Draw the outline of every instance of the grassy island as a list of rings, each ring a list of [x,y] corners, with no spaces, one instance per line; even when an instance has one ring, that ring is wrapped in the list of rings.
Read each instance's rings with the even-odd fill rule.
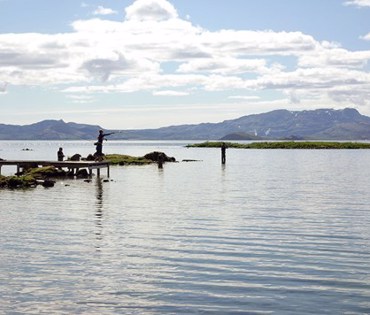
[[[187,147],[204,148],[219,148],[225,143],[227,148],[248,149],[370,149],[370,143],[348,142],[336,142],[314,141],[277,141],[275,142],[256,142],[243,144],[239,143],[227,142],[206,142],[194,144],[187,145]]]
[[[108,154],[105,156],[105,160],[109,160],[109,162],[113,165],[144,165],[153,163],[153,161],[145,158],[146,157],[136,157],[127,155],[115,154]]]

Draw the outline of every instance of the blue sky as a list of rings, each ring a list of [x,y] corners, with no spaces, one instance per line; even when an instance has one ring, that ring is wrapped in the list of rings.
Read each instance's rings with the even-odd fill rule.
[[[285,108],[291,110],[355,107],[363,114],[370,115],[370,0],[231,0],[227,1],[217,0],[67,0],[61,1],[39,0],[0,0],[0,90],[1,124],[28,124],[47,119],[60,119],[82,123],[99,124],[105,128],[128,129],[154,128],[163,126],[207,122],[217,122],[250,114]]]

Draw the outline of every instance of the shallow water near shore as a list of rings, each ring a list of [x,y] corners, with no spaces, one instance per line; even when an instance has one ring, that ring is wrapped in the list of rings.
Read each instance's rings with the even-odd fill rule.
[[[107,183],[104,170],[100,179],[94,176],[91,183],[73,179],[60,181],[51,189],[39,188],[27,190],[0,190],[0,230],[2,241],[0,247],[0,313],[9,314],[298,314],[370,314],[370,150],[227,150],[227,164],[221,166],[219,149],[184,148],[188,142],[124,141],[107,141],[104,152],[140,156],[153,151],[162,151],[178,160],[193,159],[199,162],[166,163],[161,170],[156,165],[111,167],[111,178]],[[57,148],[63,147],[66,155],[93,153],[93,144],[87,141],[53,142],[0,141],[0,159],[56,159]],[[2,173],[15,172],[14,168],[3,168]]]

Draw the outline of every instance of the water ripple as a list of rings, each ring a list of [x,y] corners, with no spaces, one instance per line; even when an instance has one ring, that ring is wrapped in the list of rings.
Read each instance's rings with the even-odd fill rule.
[[[334,152],[233,152],[233,158],[224,169],[214,162],[217,153],[209,149],[203,156],[204,163],[166,165],[162,171],[155,166],[112,168],[112,181],[106,183],[95,177],[91,183],[75,180],[60,181],[53,189],[40,188],[23,191],[1,191],[0,228],[2,237],[0,263],[0,313],[11,314],[267,314],[370,314],[370,219],[368,185],[370,155],[357,155],[358,165],[352,165],[353,153],[340,155],[341,163],[349,167],[337,173],[331,162],[337,157]],[[176,148],[176,152],[188,157],[192,151]]]

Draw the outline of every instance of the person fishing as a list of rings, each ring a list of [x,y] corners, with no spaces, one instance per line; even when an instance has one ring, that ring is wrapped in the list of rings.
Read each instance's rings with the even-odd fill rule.
[[[96,147],[96,156],[99,157],[103,156],[102,147],[103,149],[103,141],[106,140],[105,137],[110,135],[114,134],[114,132],[105,134],[101,128],[99,131],[99,134],[97,138],[99,140],[95,143]]]

